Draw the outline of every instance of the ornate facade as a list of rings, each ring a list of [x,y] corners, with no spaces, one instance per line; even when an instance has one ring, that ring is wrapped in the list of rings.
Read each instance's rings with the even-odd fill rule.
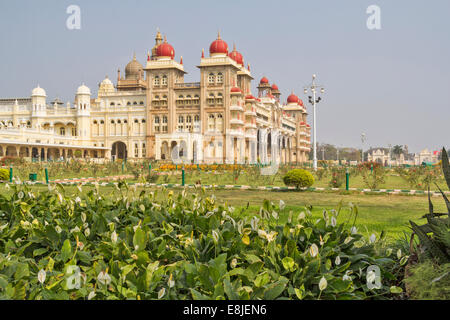
[[[209,47],[209,58],[203,51],[198,67],[200,71],[200,82],[186,83],[182,57],[179,62],[175,62],[175,50],[158,32],[153,49],[148,53],[145,66],[138,62],[135,55],[125,68],[125,76],[118,70],[116,86],[107,76],[99,85],[97,97],[92,98],[90,89],[83,84],[77,90],[74,103],[65,105],[57,100],[47,104],[45,90],[38,86],[32,91],[31,98],[11,99],[0,99],[0,156],[17,156],[44,159],[52,159],[73,157],[138,159],[145,158],[192,163],[249,163],[290,162],[298,163],[307,161],[310,150],[310,126],[306,123],[307,111],[302,101],[292,92],[285,105],[281,101],[279,88],[263,76],[257,87],[257,98],[251,94],[252,77],[249,64],[245,68],[243,56],[235,48],[229,52],[227,43],[219,37]]]

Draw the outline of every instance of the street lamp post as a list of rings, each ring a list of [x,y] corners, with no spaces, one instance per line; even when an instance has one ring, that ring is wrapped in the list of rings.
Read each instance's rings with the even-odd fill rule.
[[[312,74],[312,83],[304,88],[304,93],[307,94],[309,89],[312,94],[312,96],[308,96],[309,100],[309,102],[313,107],[313,165],[314,171],[317,171],[317,146],[316,125],[316,104],[320,102],[321,101],[321,97],[316,97],[316,88],[317,90],[320,86],[320,93],[323,94],[324,92],[324,87],[315,83],[316,74]]]
[[[362,155],[361,162],[364,162],[364,143],[366,140],[366,135],[365,133],[361,133],[362,150]]]

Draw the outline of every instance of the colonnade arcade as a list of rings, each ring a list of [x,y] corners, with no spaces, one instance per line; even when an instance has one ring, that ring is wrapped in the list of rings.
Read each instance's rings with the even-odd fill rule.
[[[105,148],[89,148],[65,146],[61,146],[29,145],[5,144],[0,144],[0,157],[10,156],[13,157],[28,158],[43,161],[76,158],[104,158],[106,154]]]
[[[177,163],[226,163],[230,164],[237,163],[245,163],[254,164],[259,162],[264,164],[275,163],[286,163],[295,162],[297,158],[293,141],[294,137],[284,134],[280,134],[278,130],[266,128],[261,128],[257,130],[255,135],[233,134],[224,135],[220,134],[204,134],[204,135],[189,133],[167,134],[155,135],[155,159]]]

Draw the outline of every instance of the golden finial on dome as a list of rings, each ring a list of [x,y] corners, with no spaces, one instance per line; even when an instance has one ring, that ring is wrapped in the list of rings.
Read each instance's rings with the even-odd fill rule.
[[[217,39],[220,40],[221,39],[220,34],[220,30],[218,30],[218,34]]]
[[[165,34],[164,37],[164,43],[167,43],[167,38]]]

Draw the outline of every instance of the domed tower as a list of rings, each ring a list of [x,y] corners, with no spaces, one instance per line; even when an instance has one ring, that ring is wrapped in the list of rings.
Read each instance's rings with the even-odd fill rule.
[[[45,90],[38,85],[37,87],[32,90],[31,98],[32,102],[32,106],[33,112],[38,111],[46,110],[46,94]]]
[[[258,97],[261,97],[266,95],[270,90],[270,86],[269,81],[264,75],[263,79],[262,77],[257,88],[258,90]]]
[[[155,44],[151,51],[151,60],[156,60],[157,54],[157,49],[160,44],[161,44],[163,39],[161,34],[158,28],[157,33],[157,34],[155,38]]]
[[[137,61],[136,56],[134,53],[133,60],[128,63],[125,68],[125,79],[128,80],[138,80],[143,79],[144,75],[143,67],[141,63]]]
[[[220,32],[219,32],[216,40],[212,42],[209,49],[210,55],[211,57],[218,56],[227,56],[228,54],[228,47],[227,43],[223,40],[222,40],[220,36]]]
[[[91,136],[90,131],[90,108],[91,92],[89,88],[83,84],[77,89],[75,100],[75,104],[77,111],[77,134],[82,142],[87,143],[89,142]]]
[[[115,91],[115,89],[114,85],[108,77],[107,75],[104,80],[100,83],[98,93],[99,96],[104,96],[109,94],[113,94]]]
[[[280,100],[280,96],[281,94],[277,85],[276,84],[272,84],[271,89],[271,93],[279,103]]]
[[[126,65],[125,70],[125,78],[120,77],[120,69],[118,72],[117,91],[141,91],[146,89],[146,84],[144,78],[144,68],[142,64],[136,59],[136,54],[134,54],[133,59]]]

